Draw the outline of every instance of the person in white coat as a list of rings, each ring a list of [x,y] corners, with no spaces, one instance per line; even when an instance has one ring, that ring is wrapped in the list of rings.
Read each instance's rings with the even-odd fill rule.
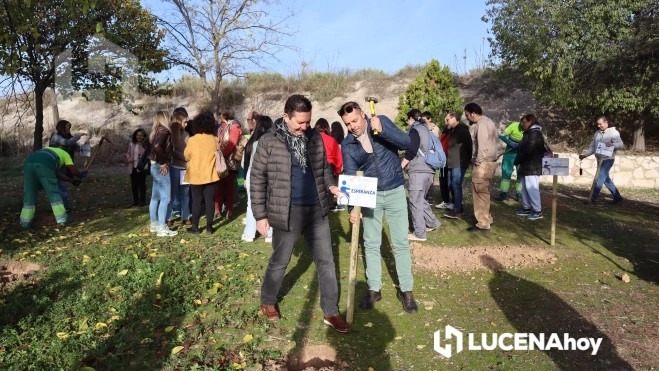
[[[624,148],[619,132],[611,125],[605,115],[597,118],[597,125],[599,130],[595,132],[593,140],[588,150],[583,154],[578,156],[581,160],[594,154],[598,160],[602,162],[601,167],[590,202],[594,204],[600,192],[603,185],[607,187],[613,196],[612,204],[617,204],[623,200],[618,190],[609,175],[611,169],[614,163],[616,150]]]

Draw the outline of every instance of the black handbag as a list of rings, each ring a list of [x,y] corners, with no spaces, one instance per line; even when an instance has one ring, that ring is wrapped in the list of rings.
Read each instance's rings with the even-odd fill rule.
[[[149,158],[151,151],[151,145],[148,145],[145,149],[145,150],[141,156],[136,166],[136,169],[141,172],[146,172],[148,175],[150,172],[151,160],[150,162]]]

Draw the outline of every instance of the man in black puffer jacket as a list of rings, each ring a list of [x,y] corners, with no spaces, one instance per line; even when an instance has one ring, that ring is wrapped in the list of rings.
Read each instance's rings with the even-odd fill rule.
[[[398,299],[402,302],[404,310],[409,313],[416,313],[418,309],[412,293],[413,285],[413,278],[411,270],[411,256],[408,235],[408,216],[407,201],[404,186],[405,182],[398,150],[406,150],[410,145],[410,137],[395,126],[393,122],[385,116],[378,116],[368,119],[356,102],[346,102],[338,112],[350,133],[346,136],[341,145],[344,164],[344,175],[355,175],[358,170],[364,171],[364,177],[377,177],[377,196],[375,209],[363,208],[364,244],[367,280],[369,291],[359,304],[362,309],[371,309],[382,297],[381,262],[382,216],[385,215],[389,226],[391,243],[393,248],[400,289],[397,293]],[[350,215],[350,221],[355,224],[359,217],[353,208]]]
[[[284,117],[275,122],[275,126],[260,138],[251,169],[250,184],[251,206],[259,234],[268,236],[268,229],[272,226],[273,253],[269,261],[261,289],[261,311],[271,322],[280,319],[276,306],[278,294],[297,239],[302,235],[310,248],[316,265],[321,296],[321,308],[324,313],[324,323],[331,326],[340,332],[349,332],[352,328],[340,315],[338,309],[338,288],[331,242],[331,235],[328,218],[330,196],[342,194],[334,183],[334,174],[327,161],[323,141],[318,131],[310,129],[312,103],[302,95],[293,95],[285,102]]]
[[[544,138],[541,132],[541,128],[537,123],[536,117],[531,114],[527,114],[522,119],[520,126],[524,131],[522,140],[519,146],[518,153],[514,161],[514,165],[519,165],[519,172],[518,179],[521,178],[522,190],[522,197],[523,209],[516,212],[517,216],[525,216],[530,220],[542,219],[541,202],[539,183],[539,177],[542,173],[543,161],[545,150],[545,143]]]

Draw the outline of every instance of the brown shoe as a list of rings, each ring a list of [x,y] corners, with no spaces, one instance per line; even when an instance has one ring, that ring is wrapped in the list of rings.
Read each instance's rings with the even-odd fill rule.
[[[192,224],[191,220],[187,220],[183,223],[186,225],[192,225]]]
[[[339,332],[344,333],[350,332],[351,330],[351,326],[352,325],[348,324],[338,313],[328,317],[324,317],[324,323],[332,327]]]
[[[171,227],[173,223],[171,222],[173,221],[167,221],[166,223],[168,227]]]
[[[275,306],[261,304],[260,307],[261,313],[265,315],[269,321],[278,321],[280,318],[279,314]]]

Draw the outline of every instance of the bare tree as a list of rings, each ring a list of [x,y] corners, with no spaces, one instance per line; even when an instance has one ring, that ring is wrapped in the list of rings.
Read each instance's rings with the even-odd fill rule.
[[[295,49],[284,43],[284,38],[294,33],[287,25],[296,13],[293,9],[286,9],[280,0],[161,0],[169,6],[170,18],[160,17],[159,21],[168,31],[168,39],[170,48],[168,63],[181,66],[199,76],[204,82],[211,99],[210,108],[217,112],[223,79],[228,76],[243,77],[248,68],[267,69],[267,60],[277,61],[277,54],[284,49]]]

